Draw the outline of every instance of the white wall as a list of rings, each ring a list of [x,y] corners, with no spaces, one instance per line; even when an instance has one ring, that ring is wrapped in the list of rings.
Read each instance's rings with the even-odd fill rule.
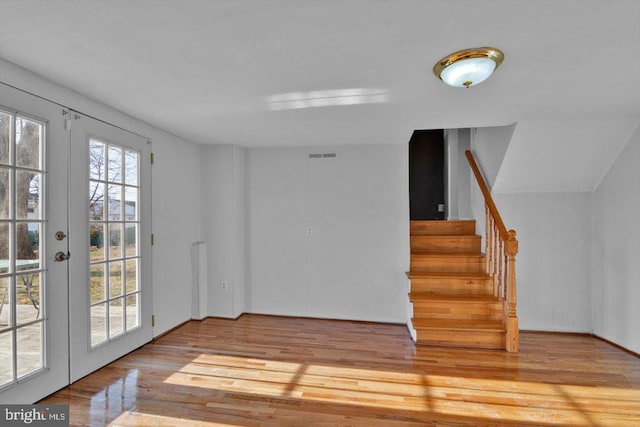
[[[259,313],[406,323],[406,275],[409,258],[408,147],[404,145],[373,145],[312,148],[249,149],[247,160],[249,208],[248,229],[250,245],[249,264],[250,283],[247,288],[247,312]],[[336,153],[337,158],[309,159],[309,153]],[[308,227],[312,227],[312,236],[307,235]]]
[[[593,198],[593,330],[595,334],[640,354],[640,263],[638,257],[640,253],[640,228],[637,223],[640,215],[640,129],[636,129],[632,137],[595,192]]]
[[[587,192],[577,193],[544,193],[492,194],[507,228],[516,230],[519,243],[519,252],[516,259],[518,313],[521,329],[528,330],[579,332],[591,332],[590,293],[591,193]]]
[[[156,162],[152,169],[153,178],[152,189],[152,221],[156,242],[152,249],[153,306],[156,319],[154,335],[158,335],[191,317],[191,272],[190,247],[199,234],[198,217],[198,178],[197,145],[142,122],[123,113],[43,78],[27,70],[0,59],[0,80],[6,83],[142,135],[151,139]]]
[[[200,146],[202,220],[202,236],[208,247],[208,316],[235,318],[245,311],[245,272],[246,268],[245,243],[245,149],[230,145]],[[228,290],[223,291],[221,285],[224,280],[228,284]]]
[[[476,128],[471,131],[471,149],[481,170],[489,188],[491,189],[495,182],[513,134],[516,124],[508,126]]]

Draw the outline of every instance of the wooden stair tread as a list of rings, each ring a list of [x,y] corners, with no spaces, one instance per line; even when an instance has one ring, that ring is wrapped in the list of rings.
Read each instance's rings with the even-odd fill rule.
[[[478,303],[501,303],[500,300],[492,295],[457,294],[452,294],[429,292],[417,292],[413,291],[409,293],[410,301],[444,301]]]
[[[504,332],[505,328],[500,320],[472,320],[450,319],[425,319],[413,318],[412,322],[414,329],[440,329],[455,330],[478,331],[489,331]]]
[[[469,251],[465,252],[447,252],[428,250],[412,250],[410,255],[428,256],[439,257],[452,258],[475,257],[484,257],[484,253],[475,251],[473,252]]]
[[[408,278],[412,279],[429,278],[427,279],[436,278],[453,278],[476,279],[489,279],[492,277],[487,274],[483,272],[452,272],[428,271],[412,270],[407,272],[406,273]]]

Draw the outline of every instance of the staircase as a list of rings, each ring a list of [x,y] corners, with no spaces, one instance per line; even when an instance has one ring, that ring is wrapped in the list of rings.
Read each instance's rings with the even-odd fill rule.
[[[411,221],[411,263],[408,275],[411,285],[409,297],[413,307],[412,327],[416,331],[416,344],[480,348],[493,348],[506,349],[505,305],[498,292],[494,291],[495,287],[494,276],[488,274],[487,261],[481,249],[482,237],[475,234],[476,225],[474,220],[452,221],[439,221]]]

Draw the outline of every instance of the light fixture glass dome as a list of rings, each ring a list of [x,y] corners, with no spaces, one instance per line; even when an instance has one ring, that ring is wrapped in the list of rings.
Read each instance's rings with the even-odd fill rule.
[[[502,62],[504,58],[504,54],[496,48],[485,47],[481,48],[468,49],[456,52],[440,60],[434,67],[434,74],[445,82],[447,85],[455,87],[468,87],[476,85],[486,80]]]

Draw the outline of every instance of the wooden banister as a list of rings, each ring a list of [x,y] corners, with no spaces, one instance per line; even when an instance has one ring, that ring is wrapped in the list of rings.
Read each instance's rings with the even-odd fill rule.
[[[519,345],[519,328],[516,307],[516,285],[515,260],[518,250],[518,243],[515,230],[507,230],[491,195],[490,191],[470,150],[466,150],[465,154],[485,201],[485,242],[486,272],[493,278],[494,288],[494,295],[502,301],[504,305],[506,336],[506,349],[510,352],[517,352]]]

